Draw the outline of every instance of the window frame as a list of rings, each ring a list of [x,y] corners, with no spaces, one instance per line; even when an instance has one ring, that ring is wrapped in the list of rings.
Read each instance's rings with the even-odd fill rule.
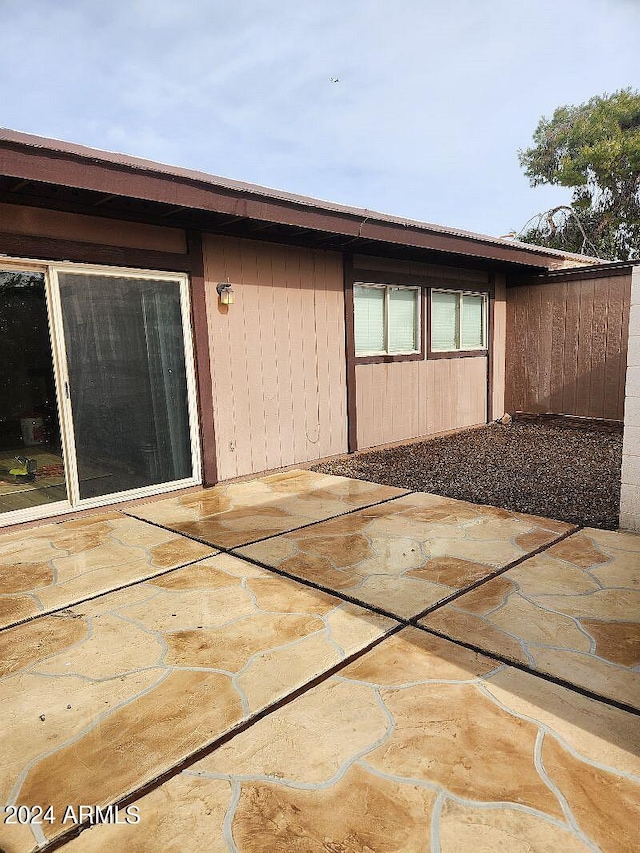
[[[421,360],[425,358],[425,287],[421,284],[388,282],[363,281],[353,281],[353,306],[354,352],[355,362],[361,364],[383,362]],[[356,288],[381,289],[385,290],[384,309],[384,336],[385,350],[358,353],[356,349],[355,332]],[[416,336],[418,348],[409,351],[389,352],[389,346],[390,331],[389,320],[390,315],[389,311],[390,295],[392,290],[409,290],[417,292],[415,303]]]
[[[428,358],[432,359],[443,358],[469,357],[487,355],[489,350],[489,343],[490,331],[489,327],[490,317],[490,307],[491,293],[487,290],[476,290],[446,287],[430,287],[428,298],[429,304],[428,313],[427,348]],[[483,331],[483,346],[475,348],[433,349],[432,340],[433,293],[443,293],[456,294],[459,300],[458,317],[458,334],[461,335],[463,308],[463,296],[483,297],[482,315]]]

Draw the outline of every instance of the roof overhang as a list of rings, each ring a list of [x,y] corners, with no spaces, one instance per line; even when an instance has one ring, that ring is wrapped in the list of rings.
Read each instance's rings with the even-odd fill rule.
[[[586,264],[595,260],[514,242],[470,233],[330,203],[126,156],[0,129],[0,201],[74,211],[109,217],[327,249],[463,264],[467,266],[502,268],[508,271],[544,271],[567,263]]]
[[[634,266],[640,266],[640,260],[625,260],[627,261],[602,262],[592,265],[550,270],[545,272],[539,272],[522,274],[508,275],[506,281],[507,287],[537,285],[568,282],[577,280],[611,278],[619,276],[631,276]]]

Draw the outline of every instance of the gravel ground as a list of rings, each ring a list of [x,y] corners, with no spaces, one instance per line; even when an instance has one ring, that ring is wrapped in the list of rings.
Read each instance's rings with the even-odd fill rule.
[[[622,430],[535,423],[515,422],[509,425],[494,424],[416,443],[345,457],[315,466],[313,470],[407,488],[544,516],[584,526],[615,529],[618,525],[622,446]]]

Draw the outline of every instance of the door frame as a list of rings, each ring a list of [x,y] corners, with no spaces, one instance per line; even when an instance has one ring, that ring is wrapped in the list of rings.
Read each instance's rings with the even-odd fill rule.
[[[31,260],[33,259],[0,258],[0,269],[44,273],[46,300],[53,365],[67,492],[67,500],[0,514],[0,527],[64,514],[162,494],[198,485],[202,482],[202,469],[196,377],[195,355],[192,331],[192,314],[190,297],[189,276],[185,273],[79,263]],[[179,287],[185,363],[192,471],[191,477],[85,499],[80,498],[74,434],[73,415],[69,390],[69,380],[58,272],[177,282]]]
[[[0,257],[0,271],[30,272],[43,274],[45,287],[45,301],[48,325],[47,331],[51,350],[58,421],[60,431],[65,477],[65,484],[67,495],[65,500],[42,504],[32,507],[0,513],[0,529],[9,526],[25,522],[38,520],[75,511],[69,499],[69,483],[67,475],[67,453],[64,441],[62,422],[61,401],[53,333],[51,302],[49,265],[45,262],[35,260],[10,257]]]

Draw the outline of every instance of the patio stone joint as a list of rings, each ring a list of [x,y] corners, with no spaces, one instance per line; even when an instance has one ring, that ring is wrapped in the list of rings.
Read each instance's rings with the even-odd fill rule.
[[[252,716],[243,720],[210,743],[206,744],[122,798],[113,801],[108,804],[122,810],[132,804],[214,752],[235,737],[258,723],[264,718],[278,711],[321,684],[371,651],[386,640],[404,629],[406,625],[395,620],[398,624],[360,649],[345,658],[288,694],[267,706]],[[89,819],[72,827],[37,849],[39,853],[50,853],[61,848],[93,826]]]
[[[584,696],[591,699],[629,713],[636,717],[640,717],[640,710],[632,706],[588,689],[541,670],[532,668],[518,661],[482,647],[445,634],[433,628],[420,624],[410,625],[420,630],[474,652],[495,660],[531,675]]]
[[[472,591],[534,557],[539,555],[568,538],[582,531],[585,527],[578,526],[560,535],[553,541],[545,543],[536,549],[520,557],[470,585],[457,590],[449,596],[439,601],[407,620],[408,624],[417,625],[417,621]]]
[[[233,546],[226,546],[214,544],[207,540],[196,536],[190,533],[167,526],[155,521],[120,510],[122,514],[134,519],[145,522],[168,532],[174,533],[196,542],[227,553],[234,554],[234,549],[242,548],[257,544],[284,535],[311,527],[329,521],[351,515],[359,511],[373,508],[416,493],[414,490],[404,490],[399,494],[368,504],[358,505],[344,512],[314,520],[303,524],[296,525],[287,529]]]
[[[0,633],[32,622],[44,616],[58,616],[62,614],[68,615],[75,619],[81,616],[71,613],[72,609],[80,605],[100,598],[138,585],[164,576],[204,561],[216,555],[215,551],[220,550],[210,546],[214,552],[210,555],[201,557],[167,569],[163,569],[156,573],[133,580],[124,584],[101,591],[93,595],[65,604],[52,610],[42,611],[6,625],[0,626]]]
[[[347,603],[354,604],[361,608],[400,623],[403,627],[412,624],[409,619],[346,594],[339,590],[317,583],[306,578],[295,575],[246,555],[238,553],[232,549],[220,549],[221,552],[242,560],[281,577],[294,581],[317,591],[322,592]]]

